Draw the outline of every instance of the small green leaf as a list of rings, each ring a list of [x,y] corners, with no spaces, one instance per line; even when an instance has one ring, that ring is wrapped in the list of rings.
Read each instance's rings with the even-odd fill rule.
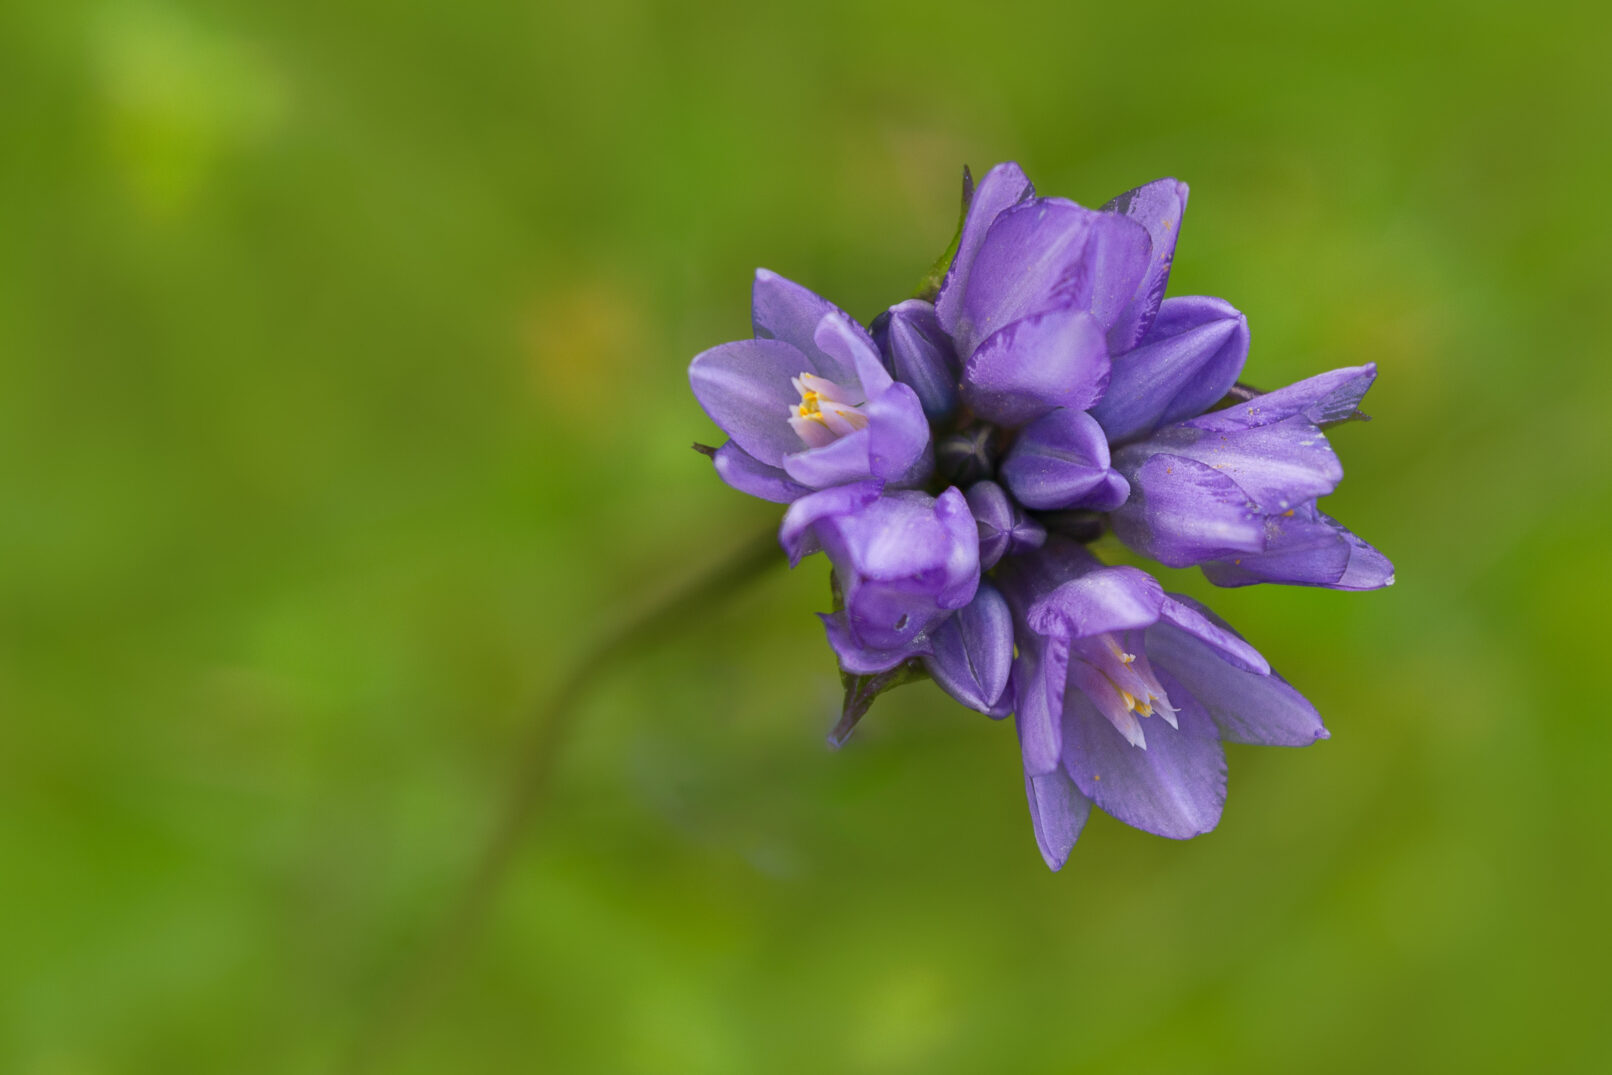
[[[845,743],[879,695],[894,688],[930,678],[921,660],[914,658],[887,671],[870,675],[856,675],[842,671],[841,676],[845,691],[841,717],[828,736],[829,745],[837,749]]]
[[[961,234],[973,193],[974,186],[971,173],[966,164],[963,170],[962,204],[956,232],[947,248],[926,273],[913,297],[930,302],[934,301],[943,282],[959,247]]]

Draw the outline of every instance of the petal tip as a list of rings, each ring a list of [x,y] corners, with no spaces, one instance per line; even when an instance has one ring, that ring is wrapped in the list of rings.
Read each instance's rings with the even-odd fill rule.
[[[1044,861],[1051,872],[1059,872],[1067,862],[1072,849],[1064,851],[1061,855],[1044,846],[1040,846],[1038,840],[1038,846]]]

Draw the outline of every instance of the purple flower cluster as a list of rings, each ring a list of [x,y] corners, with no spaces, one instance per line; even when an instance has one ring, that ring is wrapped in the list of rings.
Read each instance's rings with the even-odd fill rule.
[[[1373,364],[1332,371],[1263,395],[1238,384],[1250,343],[1245,317],[1220,298],[1164,297],[1188,187],[1162,178],[1092,211],[1065,199],[1038,197],[1017,164],[997,165],[971,191],[949,269],[933,294],[897,303],[867,328],[815,293],[762,269],[753,289],[754,338],[715,347],[692,360],[690,382],[703,409],[731,438],[712,454],[721,479],[753,496],[787,504],[779,537],[792,562],[821,550],[833,564],[837,607],[822,618],[852,696],[922,669],[959,702],[993,717],[1015,716],[1035,837],[1050,868],[1062,866],[1094,805],[1127,824],[1171,838],[1191,838],[1216,826],[1226,794],[1224,741],[1300,747],[1328,735],[1315,709],[1224,621],[1136,567],[1103,565],[1086,546],[1110,529],[1131,550],[1171,567],[1197,565],[1218,586],[1271,582],[1365,591],[1393,583],[1389,560],[1316,506],[1343,476],[1323,430],[1352,417],[1376,373]]]

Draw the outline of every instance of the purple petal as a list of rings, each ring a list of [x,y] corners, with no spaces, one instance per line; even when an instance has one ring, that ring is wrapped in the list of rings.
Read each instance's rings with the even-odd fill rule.
[[[1313,504],[1281,515],[1267,517],[1265,523],[1266,543],[1263,552],[1255,555],[1232,557],[1229,561],[1202,565],[1208,578],[1217,585],[1231,587],[1267,582],[1327,587],[1338,581],[1348,569],[1351,553],[1348,543],[1336,530],[1318,521]]]
[[[1378,373],[1374,362],[1360,366],[1333,370],[1193,420],[1190,425],[1206,431],[1221,432],[1267,425],[1300,415],[1317,425],[1351,418]]]
[[[853,628],[854,617],[848,612],[819,613],[829,642],[836,655],[841,669],[855,675],[870,675],[889,670],[907,660],[927,655],[930,651],[930,636],[924,632],[917,632],[905,644],[882,649],[864,642]]]
[[[882,337],[881,348],[887,355],[894,378],[911,386],[922,403],[925,416],[932,421],[941,421],[954,413],[960,401],[958,386],[960,367],[950,339],[941,326],[933,306],[921,300],[911,299],[892,307],[878,328]]]
[[[1130,547],[1170,567],[1183,567],[1209,560],[1257,552],[1264,548],[1265,532],[1257,507],[1234,481],[1219,470],[1193,460],[1162,453],[1153,456],[1131,476],[1131,498],[1111,516],[1117,535]]]
[[[1316,586],[1344,590],[1370,590],[1393,584],[1393,566],[1382,554],[1333,519],[1319,512],[1311,503],[1278,515],[1268,516],[1265,522],[1266,543],[1262,554],[1234,558],[1230,561],[1203,565],[1206,576],[1217,585],[1230,587],[1266,582]]]
[[[1067,639],[1088,637],[1105,632],[1147,627],[1158,620],[1164,600],[1164,593],[1158,581],[1140,569],[1125,565],[1093,569],[1052,589],[1031,606],[1026,617],[1029,627],[1039,634]]]
[[[980,541],[981,570],[990,570],[1006,554],[1014,521],[1015,507],[1003,489],[994,482],[982,481],[970,486],[965,495],[976,520]]]
[[[1017,321],[986,339],[966,362],[963,380],[963,398],[979,416],[1003,426],[1018,427],[1061,406],[1076,411],[1085,411],[1101,398],[1109,377],[1109,358],[1100,325],[1090,313],[1076,309],[1059,309]]]
[[[819,544],[812,533],[812,528],[823,520],[856,512],[875,501],[880,495],[882,483],[874,480],[828,488],[795,500],[784,514],[779,533],[780,543],[794,567],[806,555],[818,551]]]
[[[1263,675],[1269,674],[1270,666],[1263,656],[1236,632],[1201,604],[1183,595],[1165,594],[1159,619],[1188,634],[1217,651],[1221,659],[1252,674]]]
[[[818,448],[804,449],[785,456],[782,461],[783,468],[791,479],[806,486],[819,489],[863,480],[872,476],[869,453],[870,429],[863,427]]]
[[[933,630],[931,638],[932,656],[925,660],[926,667],[937,683],[959,702],[982,712],[991,712],[1004,693],[1012,667],[1014,636],[1011,614],[1006,601],[994,586],[982,581],[974,600]]]
[[[1091,801],[1083,796],[1062,767],[1039,775],[1025,774],[1026,790],[1035,837],[1046,864],[1054,871],[1059,870],[1066,861],[1090,814]]]
[[[920,652],[929,653],[929,631],[949,613],[939,608],[932,594],[914,588],[908,580],[889,581],[865,578],[858,584],[850,584],[836,557],[836,571],[846,588],[844,617],[850,634],[862,651],[872,654],[898,655],[883,667],[892,667],[894,661]],[[826,550],[833,556],[833,549],[825,543]]]
[[[948,487],[934,502],[934,513],[947,532],[949,556],[946,568],[947,583],[938,594],[937,600],[942,608],[961,608],[974,599],[979,581],[977,526],[963,493],[955,487]]]
[[[1016,618],[1018,651],[1009,685],[1026,773],[1036,776],[1053,770],[1058,764],[1062,738],[1061,701],[1065,686],[1068,651],[1067,643],[1054,648],[1047,638],[1029,629],[1025,622],[1029,609],[1041,596],[1066,581],[1103,566],[1080,544],[1049,535],[1045,546],[1005,560],[998,567],[995,578]]]
[[[1012,674],[1012,687],[1015,698],[1015,725],[1020,742],[1024,768],[1027,775],[1036,776],[1053,771],[1058,767],[1062,744],[1062,730],[1059,714],[1049,706],[1049,686],[1043,666],[1047,641],[1038,635],[1020,639]],[[1061,678],[1054,686],[1061,696],[1063,685]]]
[[[1093,313],[1103,334],[1134,289],[1146,268],[1150,242],[1145,228],[1121,216],[1094,212],[1060,199],[1041,199],[1013,207],[1002,213],[991,227],[972,266],[960,315],[950,326],[960,357],[966,359],[981,342],[1015,321],[1051,310],[1079,310]]]
[[[1132,449],[1162,450],[1174,456],[1194,459],[1230,477],[1265,513],[1278,513],[1334,491],[1344,472],[1325,435],[1313,422],[1299,414],[1280,421],[1244,429],[1215,432],[1203,431],[1190,422],[1169,428]]]
[[[996,571],[997,582],[1021,622],[1028,614],[1030,608],[1043,596],[1063,583],[1105,566],[1080,543],[1055,534],[1048,534],[1040,547],[1026,550],[1001,562]]]
[[[1064,696],[1071,686],[1070,668],[1071,660],[1071,647],[1068,637],[1048,636],[1040,651],[1038,672],[1049,723],[1060,753],[1062,732],[1061,717]]]
[[[1105,336],[1122,317],[1140,290],[1151,267],[1152,241],[1145,225],[1122,216],[1100,212],[1094,221],[1088,255],[1092,268],[1092,293],[1090,309],[1104,328]]]
[[[835,309],[823,317],[813,333],[813,341],[818,353],[834,363],[853,370],[851,379],[833,379],[846,386],[860,385],[865,398],[871,398],[887,389],[893,381],[883,364],[877,346],[866,329],[842,311]]]
[[[1395,580],[1395,569],[1386,556],[1331,517],[1318,512],[1323,521],[1338,528],[1342,532],[1351,552],[1349,564],[1343,575],[1331,588],[1358,591],[1381,588],[1393,585]]]
[[[1148,231],[1151,241],[1151,255],[1147,269],[1132,298],[1120,314],[1108,336],[1111,348],[1117,353],[1131,349],[1146,336],[1160,307],[1167,284],[1180,225],[1188,199],[1187,184],[1171,178],[1163,178],[1121,194],[1103,207],[1103,211],[1121,214],[1142,224]]]
[[[1029,517],[1014,503],[1001,486],[994,482],[982,481],[970,486],[965,495],[977,524],[980,540],[981,570],[988,570],[1006,555],[1038,548],[1046,541],[1046,529]]]
[[[1085,508],[1098,511],[1110,510],[1123,503],[1130,490],[1126,481],[1111,469],[1108,445],[1102,428],[1089,413],[1059,408],[1034,421],[1022,431],[1000,467],[1000,478],[1022,504],[1033,509],[1062,509]]]
[[[1226,741],[1275,746],[1304,746],[1329,736],[1314,706],[1277,674],[1260,675],[1227,664],[1222,653],[1192,634],[1163,621],[1146,633],[1146,653],[1156,670],[1168,674],[1205,708]],[[1167,687],[1173,704],[1181,705],[1174,691]]]
[[[871,396],[865,408],[868,421],[867,465],[874,476],[891,481],[910,479],[914,468],[924,459],[929,443],[930,430],[919,397],[911,387],[905,384],[893,383],[877,395]]]
[[[832,303],[806,288],[766,269],[757,269],[752,294],[752,321],[757,339],[775,339],[791,344],[810,359],[810,365],[803,368],[842,385],[856,384],[854,365],[835,356],[824,354],[816,345],[816,331],[824,318],[832,314],[845,315]]]
[[[750,455],[767,466],[781,466],[784,455],[801,447],[800,438],[787,422],[789,411],[801,397],[790,380],[803,372],[816,372],[813,363],[794,346],[774,340],[746,340],[721,345],[696,355],[689,368],[690,386],[706,414]]]
[[[1092,412],[1114,443],[1140,437],[1160,427],[1197,416],[1219,401],[1239,378],[1249,349],[1249,332],[1243,315],[1219,298],[1187,297],[1165,300],[1151,331],[1140,346],[1123,354],[1115,354],[1108,390]]]
[[[915,491],[890,491],[855,511],[830,513],[813,527],[839,578],[850,628],[861,645],[885,652],[907,647],[951,612],[971,602],[979,582],[977,530],[961,492],[950,488],[937,499]]]
[[[1006,162],[994,167],[975,185],[952,264],[939,290],[935,303],[938,319],[948,333],[954,333],[974,261],[990,227],[1001,213],[1019,203],[1033,197],[1034,191],[1030,182],[1016,163]]]
[[[789,503],[809,493],[810,489],[791,480],[783,470],[761,463],[730,440],[721,446],[713,457],[713,463],[720,478],[727,484],[740,491],[762,499],[780,503]]]
[[[1068,692],[1064,710],[1064,764],[1079,790],[1093,800],[1098,807],[1128,825],[1169,838],[1185,839],[1213,830],[1220,817],[1226,794],[1226,766],[1215,725],[1195,698],[1160,670],[1159,678],[1177,709],[1175,728],[1160,719],[1147,718],[1146,749],[1132,746],[1080,692]]]

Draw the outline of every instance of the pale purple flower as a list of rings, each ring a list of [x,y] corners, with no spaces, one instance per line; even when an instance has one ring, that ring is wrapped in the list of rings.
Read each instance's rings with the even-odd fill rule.
[[[833,564],[836,606],[822,618],[846,682],[846,707],[831,742],[840,743],[876,695],[924,673],[960,703],[996,718],[1015,716],[1035,836],[1050,867],[1061,867],[1094,805],[1132,826],[1175,839],[1200,835],[1217,825],[1227,787],[1223,741],[1301,746],[1328,735],[1313,707],[1225,622],[1136,567],[1103,566],[1084,546],[1110,528],[1133,549],[1174,568],[1197,564],[1218,585],[1283,582],[1350,590],[1390,585],[1394,571],[1385,557],[1316,507],[1342,477],[1324,428],[1355,417],[1376,366],[1337,370],[1262,396],[1239,383],[1250,344],[1245,316],[1218,297],[1164,297],[1188,192],[1177,179],[1157,179],[1093,211],[1061,198],[1039,198],[1017,165],[999,164],[972,190],[945,277],[880,315],[868,332],[819,296],[763,270],[754,293],[755,339],[721,346],[696,357],[689,374],[700,403],[732,439],[713,453],[719,475],[744,492],[790,504],[778,535],[792,562],[821,549]]]
[[[1173,568],[1200,564],[1211,581],[1226,587],[1274,581],[1350,590],[1376,589],[1394,582],[1393,567],[1382,554],[1317,508],[1317,499],[1334,491],[1343,470],[1321,427],[1351,418],[1376,375],[1375,364],[1333,371],[1161,429],[1119,450],[1115,463],[1132,486],[1132,496],[1113,516],[1116,533],[1133,548]]]
[[[1019,652],[1012,678],[1028,800],[1038,843],[1050,868],[1060,868],[1094,805],[1127,824],[1166,837],[1184,839],[1210,831],[1218,823],[1227,788],[1223,741],[1292,746],[1305,746],[1328,735],[1312,705],[1273,671],[1263,657],[1224,623],[1189,598],[1166,593],[1155,579],[1134,567],[1105,567],[1077,544],[1054,538],[1042,549],[1006,562],[997,577],[1014,615]]]
[[[759,498],[788,503],[811,491],[870,478],[909,486],[924,481],[929,463],[929,427],[914,388],[892,380],[868,331],[837,307],[803,287],[766,270],[757,271],[751,303],[755,338],[717,346],[695,357],[689,369],[691,388],[708,416],[732,438],[713,454],[716,470],[727,484]]]
[[[844,608],[823,616],[830,642],[844,670],[858,675],[889,670],[905,660],[932,654],[931,631],[974,600],[980,585],[978,530],[962,492],[950,487],[937,498],[912,490],[887,491],[870,481],[822,490],[795,501],[786,512],[779,537],[793,564],[820,548],[832,561]]]
[[[961,395],[976,415],[1002,426],[1021,427],[1053,409],[1087,410],[1101,401],[1110,378],[1113,356],[1130,350],[1144,339],[1156,317],[1168,275],[1187,188],[1173,179],[1160,180],[1121,196],[1099,212],[1061,198],[1036,198],[1032,186],[1016,164],[993,167],[975,189],[959,236],[958,249],[934,303],[938,321],[952,338],[961,366]]]

